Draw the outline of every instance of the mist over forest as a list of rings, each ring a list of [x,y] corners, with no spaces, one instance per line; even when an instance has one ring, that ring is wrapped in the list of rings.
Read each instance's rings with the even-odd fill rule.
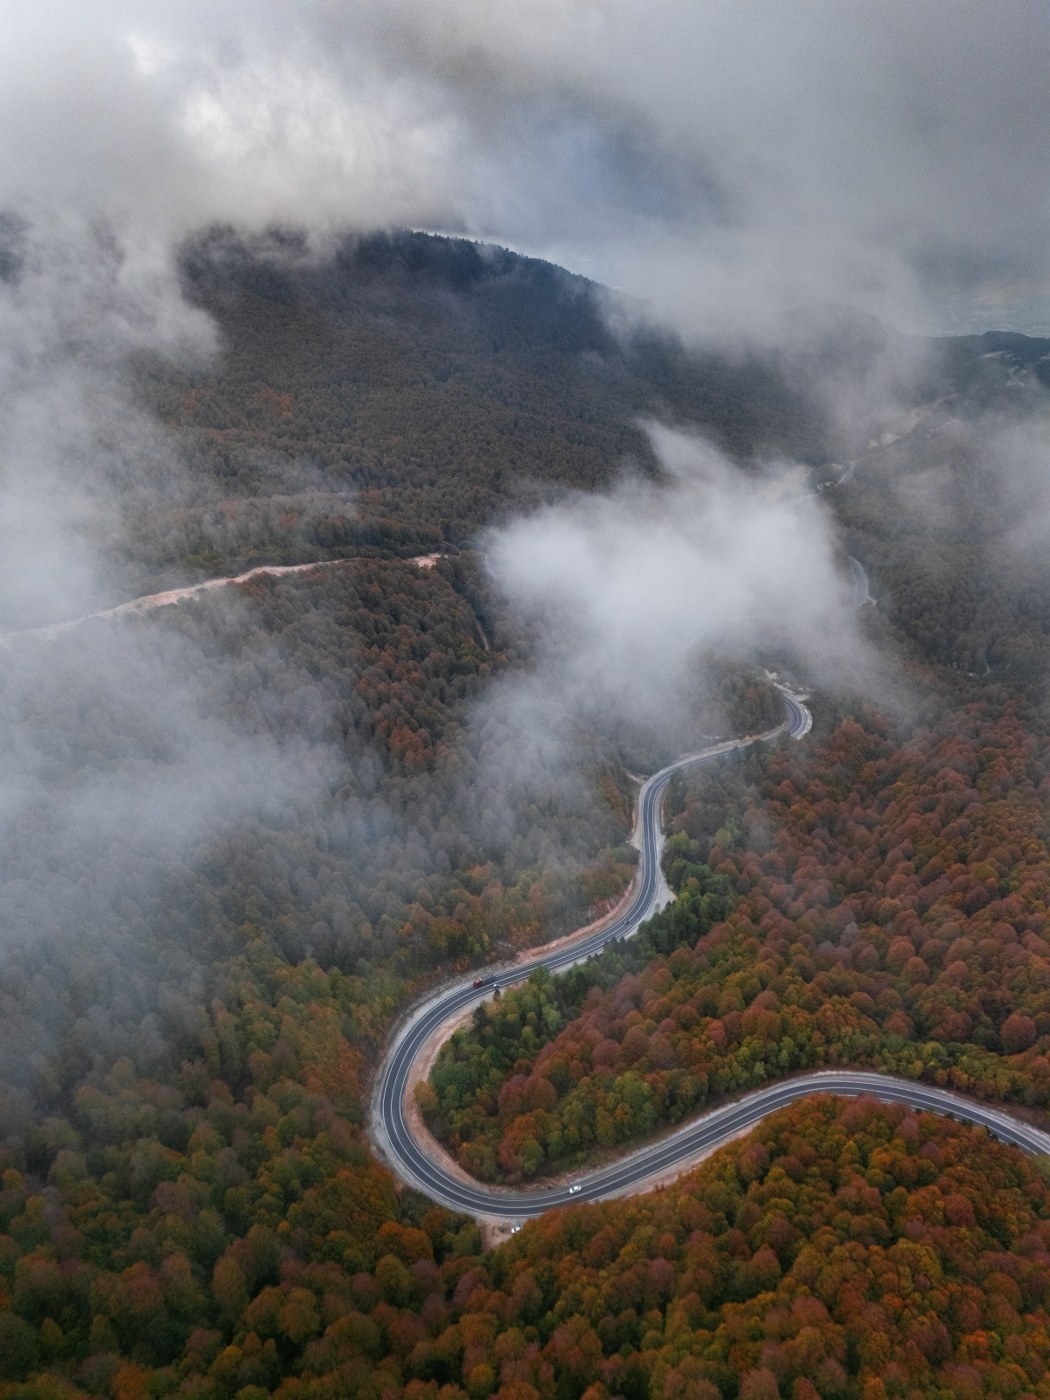
[[[216,7],[46,2],[11,22],[0,70],[0,555],[0,1399],[184,1396],[192,1400],[716,1400],[1050,1395],[1050,1160],[918,1107],[820,1094],[778,1111],[698,1165],[614,1199],[569,1203],[522,1226],[457,1213],[403,1181],[375,1127],[378,1071],[410,1006],[456,979],[479,994],[405,1099],[416,1134],[462,1178],[516,1189],[584,1182],[595,1166],[781,1078],[833,1067],[882,1072],[1050,1131],[1050,569],[1050,320],[1047,315],[1045,16],[1036,5],[705,4],[421,3]],[[674,776],[663,804],[665,908],[590,959],[489,995],[495,970],[608,914],[630,897],[641,865],[631,838],[642,780],[680,757],[741,736],[749,745]],[[796,738],[784,728],[784,686],[813,720]]]

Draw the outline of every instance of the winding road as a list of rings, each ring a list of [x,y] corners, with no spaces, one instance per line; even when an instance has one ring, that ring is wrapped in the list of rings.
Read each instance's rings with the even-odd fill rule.
[[[937,1087],[870,1071],[824,1070],[768,1085],[693,1120],[664,1137],[570,1181],[525,1191],[483,1185],[459,1170],[422,1134],[418,1136],[405,1107],[417,1058],[433,1046],[443,1027],[461,1018],[495,991],[523,981],[537,968],[560,972],[600,951],[610,941],[631,936],[666,899],[660,867],[662,798],[675,773],[785,733],[798,740],[807,733],[813,720],[801,697],[778,683],[787,713],[784,722],[774,730],[752,737],[726,741],[679,759],[647,780],[640,791],[637,826],[641,854],[634,888],[625,905],[611,920],[526,961],[492,970],[479,988],[471,977],[446,987],[412,1009],[394,1034],[377,1074],[371,1105],[370,1130],[374,1144],[402,1180],[452,1210],[502,1222],[520,1222],[556,1207],[634,1193],[691,1164],[795,1100],[818,1092],[852,1096],[864,1095],[966,1120],[1033,1155],[1050,1155],[1050,1136],[1004,1111]],[[863,569],[855,577],[858,592],[868,593]]]
[[[500,1221],[519,1222],[556,1207],[637,1192],[697,1160],[794,1100],[816,1093],[871,1097],[967,1120],[1031,1155],[1050,1155],[1050,1135],[998,1109],[940,1088],[869,1071],[827,1070],[768,1085],[695,1119],[675,1131],[573,1181],[527,1191],[485,1186],[446,1164],[425,1139],[417,1140],[404,1109],[416,1059],[447,1023],[467,1013],[496,990],[522,981],[541,966],[556,973],[592,956],[612,941],[632,936],[643,922],[670,898],[660,870],[662,798],[675,773],[784,734],[799,740],[811,729],[812,717],[802,697],[772,677],[784,701],[785,719],[778,727],[760,735],[724,741],[683,757],[649,778],[640,789],[636,827],[641,854],[633,890],[621,909],[597,926],[580,932],[535,957],[487,972],[479,988],[472,976],[439,990],[408,1013],[395,1033],[377,1073],[371,1107],[370,1130],[374,1143],[402,1180],[453,1210]],[[0,634],[0,645],[26,635],[49,640],[87,621],[146,613],[222,587],[246,582],[260,575],[293,575],[341,565],[341,560],[286,566],[260,566],[233,577],[222,577],[144,597],[63,622]],[[866,574],[858,561],[850,559],[857,608],[872,600]],[[434,563],[431,555],[411,560],[422,568]]]
[[[260,565],[236,575],[210,578],[200,582],[138,597],[122,603],[65,620],[30,628],[22,628],[0,633],[0,645],[22,638],[53,639],[90,621],[142,615],[192,599],[214,590],[247,583],[258,578],[302,575],[333,569],[344,568],[354,563],[354,559],[335,559],[288,565]],[[446,555],[435,553],[396,561],[414,564],[423,571],[433,568]],[[488,642],[482,633],[482,643],[488,651]]]

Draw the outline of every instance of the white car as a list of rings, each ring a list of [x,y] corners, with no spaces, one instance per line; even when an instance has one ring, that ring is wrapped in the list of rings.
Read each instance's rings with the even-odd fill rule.
[[[579,1192],[582,1190],[582,1186],[578,1184],[574,1184],[569,1187],[570,1194],[574,1194]]]

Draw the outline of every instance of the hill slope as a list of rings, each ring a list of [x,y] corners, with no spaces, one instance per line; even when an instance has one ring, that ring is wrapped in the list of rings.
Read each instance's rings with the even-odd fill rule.
[[[1037,818],[1046,778],[1045,595],[1025,593],[1029,555],[1003,548],[1037,503],[989,447],[1041,423],[1043,343],[952,341],[908,391],[896,442],[850,436],[813,392],[816,369],[862,385],[899,342],[844,322],[794,364],[699,356],[649,333],[611,334],[597,288],[539,262],[419,234],[350,241],[315,259],[294,233],[254,243],[215,229],[185,249],[186,289],[217,318],[224,348],[214,364],[190,374],[140,360],[135,390],[167,423],[175,453],[130,454],[123,478],[85,461],[83,488],[117,496],[123,528],[109,583],[116,598],[264,562],[345,561],[321,572],[256,579],[153,614],[5,644],[0,672],[0,949],[0,1398],[177,1395],[193,1399],[531,1400],[920,1395],[1047,1394],[1050,1201],[1042,1174],[972,1129],[866,1105],[800,1104],[657,1198],[564,1213],[485,1253],[475,1226],[403,1191],[371,1157],[360,1126],[370,1064],[393,1018],[425,980],[563,927],[624,886],[630,782],[609,735],[584,735],[561,783],[522,744],[515,714],[476,708],[530,653],[468,548],[481,526],[559,491],[604,489],[629,458],[653,472],[638,414],[697,426],[743,462],[784,451],[842,481],[826,494],[875,580],[882,618],[925,685],[947,663],[919,718],[888,720],[825,703],[811,744],[680,789],[670,874],[685,896],[650,933],[655,965],[602,968],[563,1005],[538,992],[507,1032],[507,1062],[539,1097],[506,1095],[508,1118],[576,1098],[617,1112],[640,1085],[661,1110],[804,1064],[853,1055],[958,1077],[978,1092],[1046,1105],[1045,856]],[[977,645],[1006,688],[950,670],[982,670]],[[475,1110],[460,1076],[461,1131]],[[937,509],[901,509],[918,492]],[[411,555],[451,555],[423,570]]]

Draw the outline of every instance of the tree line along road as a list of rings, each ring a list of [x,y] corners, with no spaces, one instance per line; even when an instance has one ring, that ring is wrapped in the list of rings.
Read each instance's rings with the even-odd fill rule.
[[[683,757],[651,777],[641,788],[638,807],[639,866],[632,890],[620,912],[602,926],[561,942],[555,949],[476,978],[466,978],[428,997],[408,1014],[394,1034],[377,1073],[369,1125],[373,1142],[401,1179],[451,1209],[486,1218],[519,1221],[571,1203],[637,1192],[715,1149],[785,1105],[809,1094],[868,1095],[969,1121],[1029,1153],[1050,1156],[1050,1136],[1000,1110],[939,1088],[870,1071],[825,1070],[769,1085],[691,1121],[668,1136],[567,1182],[527,1191],[485,1186],[443,1161],[431,1139],[417,1132],[405,1109],[417,1058],[432,1046],[443,1025],[455,1022],[498,989],[523,981],[538,967],[557,973],[593,955],[612,940],[631,936],[659,905],[664,890],[660,873],[662,799],[672,777],[682,770],[785,733],[798,740],[808,733],[813,719],[801,696],[778,684],[785,706],[785,722],[765,734],[722,742]]]

